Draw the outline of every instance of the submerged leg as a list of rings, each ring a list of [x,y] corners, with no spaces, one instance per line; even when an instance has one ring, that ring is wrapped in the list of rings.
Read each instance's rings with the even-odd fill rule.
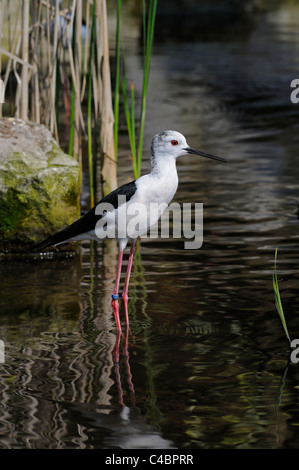
[[[125,317],[127,327],[129,325],[128,310],[128,290],[131,272],[133,261],[134,253],[135,249],[136,241],[132,241],[130,253],[128,263],[125,281],[124,289],[122,294],[123,302],[124,300]]]
[[[112,305],[116,323],[117,329],[119,331],[121,331],[121,327],[120,323],[119,312],[118,293],[120,280],[122,264],[123,254],[123,250],[119,250],[119,252],[117,270],[115,285],[114,290],[112,296]]]

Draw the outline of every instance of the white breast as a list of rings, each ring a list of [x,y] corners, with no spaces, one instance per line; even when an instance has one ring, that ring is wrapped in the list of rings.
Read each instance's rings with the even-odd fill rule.
[[[178,186],[178,178],[176,170],[175,161],[174,165],[170,164],[165,172],[147,174],[141,177],[136,180],[136,191],[130,200],[120,206],[115,210],[106,214],[98,225],[102,225],[106,222],[105,230],[107,227],[111,238],[117,238],[121,246],[125,246],[129,239],[135,239],[146,234],[151,226],[155,224],[173,198]],[[106,235],[103,231],[102,236]]]

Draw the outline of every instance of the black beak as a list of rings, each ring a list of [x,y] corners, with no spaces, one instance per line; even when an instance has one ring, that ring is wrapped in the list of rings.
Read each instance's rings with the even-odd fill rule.
[[[206,153],[195,149],[191,147],[188,147],[183,150],[186,150],[189,154],[193,154],[201,156],[208,158],[213,159],[218,161],[227,162],[227,160],[221,157],[216,156],[209,154]]]

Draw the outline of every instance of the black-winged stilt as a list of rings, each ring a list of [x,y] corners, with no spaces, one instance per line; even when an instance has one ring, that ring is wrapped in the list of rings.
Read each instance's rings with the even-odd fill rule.
[[[225,159],[196,150],[188,145],[184,136],[176,131],[168,130],[155,135],[151,147],[151,172],[118,188],[105,197],[93,208],[78,220],[61,231],[51,236],[35,247],[40,250],[48,247],[75,240],[92,239],[114,238],[118,241],[119,252],[116,279],[112,298],[112,303],[117,329],[121,332],[118,303],[119,293],[118,295],[123,256],[123,252],[130,240],[131,246],[122,297],[124,301],[126,326],[129,324],[127,304],[128,300],[128,288],[137,236],[145,235],[152,225],[157,222],[163,211],[171,201],[178,187],[178,178],[176,166],[176,159],[185,154],[193,154],[221,161],[226,161]],[[142,209],[143,216],[139,221],[138,235],[132,233],[129,229],[130,222],[136,211],[131,209],[135,208]],[[151,204],[160,209],[153,213],[150,209]],[[99,206],[103,210],[98,210]]]

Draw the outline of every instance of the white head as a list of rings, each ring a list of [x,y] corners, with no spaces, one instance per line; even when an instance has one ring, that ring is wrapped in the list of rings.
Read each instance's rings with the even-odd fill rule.
[[[172,156],[176,159],[180,156],[187,154],[193,154],[221,161],[226,161],[225,159],[212,155],[203,152],[195,149],[191,147],[187,144],[186,138],[180,133],[176,131],[172,130],[167,130],[157,134],[156,134],[152,142],[151,149],[152,164],[154,164],[156,159],[165,156]]]
[[[180,133],[176,131],[171,130],[167,130],[155,135],[152,142],[151,151],[152,156],[156,157],[162,155],[160,156],[167,155],[171,155],[176,158],[187,153],[185,149],[188,147],[185,137]]]

